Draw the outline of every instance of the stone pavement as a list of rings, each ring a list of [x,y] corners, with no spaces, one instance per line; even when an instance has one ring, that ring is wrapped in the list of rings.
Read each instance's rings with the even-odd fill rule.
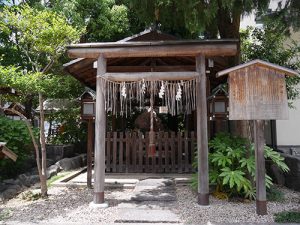
[[[175,184],[174,179],[169,178],[159,179],[154,179],[150,178],[150,179],[141,180],[141,181],[137,183],[133,191],[133,195],[130,201],[126,203],[122,203],[118,205],[119,211],[119,219],[114,222],[117,223],[149,223],[153,223],[157,224],[160,223],[177,224],[181,223],[180,217],[169,209],[175,204],[176,199],[175,188]]]

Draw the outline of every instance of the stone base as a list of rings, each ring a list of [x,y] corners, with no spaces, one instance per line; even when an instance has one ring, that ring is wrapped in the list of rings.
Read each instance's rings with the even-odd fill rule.
[[[96,204],[93,202],[92,201],[89,205],[90,208],[97,208],[95,209],[100,208],[107,208],[108,207],[108,203],[106,202],[100,204]]]

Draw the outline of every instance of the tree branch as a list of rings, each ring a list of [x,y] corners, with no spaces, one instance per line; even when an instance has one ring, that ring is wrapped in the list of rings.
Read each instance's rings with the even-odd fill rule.
[[[54,62],[53,57],[47,65],[46,65],[42,71],[42,73],[47,73],[52,66]]]
[[[36,161],[39,175],[41,183],[42,181],[42,173],[39,154],[39,150],[38,145],[36,141],[32,130],[31,125],[29,121],[23,114],[16,110],[15,109],[16,104],[18,104],[17,102],[14,107],[11,109],[4,109],[1,107],[4,111],[8,111],[13,113],[19,116],[25,121],[27,128],[29,132],[35,149],[36,157]]]

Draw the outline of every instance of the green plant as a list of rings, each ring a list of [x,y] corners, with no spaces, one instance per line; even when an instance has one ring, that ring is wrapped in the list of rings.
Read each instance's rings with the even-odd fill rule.
[[[86,123],[80,120],[80,108],[76,105],[65,110],[61,110],[51,115],[51,119],[60,125],[58,129],[58,132],[48,137],[48,142],[52,144],[72,144],[77,143],[82,141],[86,141],[87,137],[87,128]]]
[[[274,216],[275,216],[275,222],[280,223],[300,223],[300,212],[294,211],[287,211],[285,212],[276,213]]]
[[[214,194],[218,197],[225,198],[233,196],[242,196],[251,199],[255,199],[255,188],[253,184],[255,181],[255,168],[254,145],[244,138],[236,137],[226,133],[218,133],[216,137],[209,142],[210,151],[209,154],[209,169],[210,167],[209,176],[210,184],[216,186],[216,190]],[[289,171],[289,169],[285,163],[283,158],[279,154],[269,147],[265,146],[264,151],[265,158],[273,161],[279,168],[285,172]],[[272,185],[272,180],[270,176],[266,175],[266,186],[269,190]],[[197,179],[193,179],[192,187],[197,185]],[[195,166],[197,166],[195,162]]]
[[[273,201],[280,202],[284,201],[284,193],[278,189],[273,187],[267,190],[267,200],[269,201]]]
[[[22,171],[22,167],[24,166],[24,162],[32,153],[33,146],[32,145],[31,138],[29,134],[28,130],[24,122],[22,121],[11,120],[11,119],[1,116],[0,117],[0,142],[7,142],[6,146],[16,154],[18,155],[16,163],[9,159],[4,159],[0,160],[0,169],[1,173],[0,175],[0,179],[4,179],[12,177],[16,175]],[[34,132],[37,138],[38,131],[34,128]]]
[[[62,178],[63,177],[64,177],[71,173],[70,171],[65,171],[67,172],[62,172],[55,176],[54,176],[47,180],[47,186],[50,187],[51,187],[54,182]]]
[[[39,190],[39,192],[33,191],[25,191],[27,192],[23,192],[21,196],[22,199],[28,201],[33,201],[37,200],[41,198],[41,194]]]

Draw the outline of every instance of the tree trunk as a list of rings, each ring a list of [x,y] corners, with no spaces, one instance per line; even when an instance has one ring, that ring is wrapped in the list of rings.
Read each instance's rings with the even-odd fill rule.
[[[3,106],[2,103],[3,105],[2,97],[0,94],[0,116],[3,116],[4,114]]]
[[[229,60],[229,66],[233,66],[237,65],[241,63],[240,44],[240,33],[239,31],[240,27],[240,23],[241,11],[237,10],[233,11],[235,12],[230,12],[229,10],[224,8],[221,4],[221,0],[219,0],[218,3],[219,4],[217,20],[218,26],[219,31],[221,38],[233,38],[239,40],[237,55]],[[236,131],[232,132],[250,140],[254,138],[251,132],[250,126],[250,122],[248,121],[237,121]]]
[[[33,124],[33,117],[32,112],[33,102],[33,98],[30,94],[29,97],[28,95],[24,103],[25,109],[25,117],[32,122],[30,123]]]
[[[27,127],[32,140],[32,142],[34,146],[36,156],[36,160],[38,172],[41,184],[43,183],[43,180],[46,185],[45,179],[43,179],[42,171],[42,169],[40,157],[39,148],[34,135],[32,129],[31,125],[29,121],[23,114],[18,111],[17,112],[14,108],[12,109],[5,109],[5,111],[9,111],[17,115],[25,121]],[[47,186],[46,187],[47,189]]]
[[[45,132],[44,124],[44,120],[43,97],[42,93],[39,93],[39,97],[40,115],[40,137],[41,153],[42,159],[41,178],[41,196],[43,197],[47,197],[47,175],[46,154]]]

